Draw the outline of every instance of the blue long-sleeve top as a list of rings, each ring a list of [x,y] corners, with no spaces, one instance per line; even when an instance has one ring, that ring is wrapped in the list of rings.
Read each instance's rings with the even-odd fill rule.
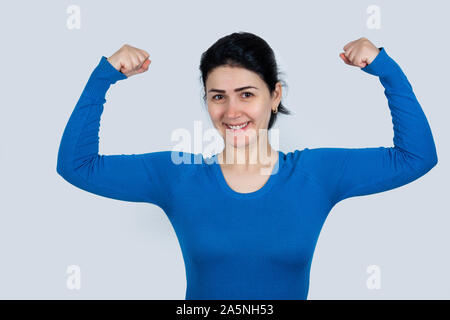
[[[311,262],[318,237],[326,217],[335,204],[346,198],[377,193],[405,185],[424,175],[437,164],[437,154],[429,124],[407,78],[397,63],[380,47],[380,51],[373,61],[360,70],[379,77],[391,112],[394,132],[394,147],[342,148],[306,148],[285,153],[280,150],[278,160],[266,183],[256,191],[242,194],[229,187],[223,175],[216,155],[206,158],[199,154],[177,151],[160,151],[141,154],[100,155],[98,133],[106,93],[112,83],[128,78],[112,66],[103,55],[91,75],[66,125],[58,151],[57,173],[74,186],[100,196],[126,201],[151,203],[163,209],[174,229],[182,251],[187,277],[186,299],[307,299]]]

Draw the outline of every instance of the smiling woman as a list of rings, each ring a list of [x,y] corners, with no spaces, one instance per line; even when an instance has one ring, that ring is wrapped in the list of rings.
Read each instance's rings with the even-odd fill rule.
[[[231,183],[232,176],[244,174],[248,177],[242,184],[248,184],[248,180],[253,179],[262,185],[266,180],[260,178],[257,172],[268,162],[273,166],[277,160],[277,151],[270,145],[267,131],[271,129],[277,118],[278,113],[291,114],[281,103],[282,93],[282,82],[279,78],[279,72],[274,53],[265,40],[251,33],[241,32],[228,35],[220,39],[201,55],[200,69],[204,92],[203,99],[207,103],[209,116],[214,126],[225,140],[225,148],[217,157],[223,169],[229,173],[228,182]],[[246,188],[242,185],[239,189]]]
[[[262,90],[266,90],[270,96],[277,94],[276,98],[273,102],[278,104],[271,106],[272,111],[266,127],[270,131],[277,118],[278,112],[284,114],[290,114],[290,111],[283,105],[279,96],[281,89],[281,84],[285,84],[284,80],[279,78],[280,72],[272,49],[265,40],[252,33],[244,32],[238,32],[226,36],[219,39],[206,51],[202,54],[199,68],[201,72],[201,80],[203,85],[204,93],[203,99],[207,102],[207,95],[212,100],[216,100],[216,95],[211,96],[209,95],[216,92],[225,94],[228,90],[221,88],[217,88],[213,85],[218,82],[210,79],[214,71],[220,79],[218,85],[227,84],[227,80],[233,81],[229,79],[234,74],[229,74],[227,79],[225,73],[235,71],[243,73],[242,77],[248,76],[253,83],[254,77],[258,77],[260,87],[248,85],[236,88],[229,88],[230,92],[239,93],[244,90],[250,89],[259,90],[258,94],[263,94]],[[217,99],[222,101],[227,96],[218,95],[224,98]],[[247,92],[252,96],[255,92]]]
[[[128,46],[108,58],[103,56],[90,77],[70,117],[63,134],[58,153],[57,171],[66,181],[79,188],[98,195],[118,200],[151,203],[161,207],[167,215],[178,237],[185,265],[187,280],[185,299],[306,299],[308,295],[310,270],[315,247],[324,222],[333,207],[344,199],[387,191],[410,183],[430,171],[437,163],[437,153],[429,124],[406,76],[400,67],[387,53],[383,47],[377,48],[366,39],[361,38],[346,45],[343,61],[352,66],[364,66],[361,70],[368,74],[377,76],[383,86],[394,128],[394,147],[296,149],[289,152],[271,150],[269,176],[253,169],[260,166],[247,163],[222,166],[217,155],[197,161],[199,154],[183,152],[188,161],[180,163],[173,160],[179,151],[163,151],[126,155],[98,155],[100,122],[106,92],[113,83],[149,69],[148,53]],[[231,130],[234,137],[250,136],[244,143],[232,139],[227,143],[232,149],[252,149],[257,138],[248,134],[255,129],[266,129],[272,126],[277,116],[275,112],[288,113],[281,103],[281,87],[272,50],[261,38],[249,33],[234,33],[219,40],[202,55],[200,68],[204,82],[209,114],[215,127],[224,135]]]

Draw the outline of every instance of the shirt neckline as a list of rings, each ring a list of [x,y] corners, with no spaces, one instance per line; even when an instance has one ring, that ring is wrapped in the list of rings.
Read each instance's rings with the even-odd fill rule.
[[[274,166],[268,179],[263,186],[259,189],[255,191],[247,193],[238,192],[232,189],[228,184],[224,176],[218,160],[217,154],[212,156],[212,167],[215,174],[214,174],[222,189],[229,195],[235,198],[242,199],[249,199],[257,197],[267,193],[273,186],[276,182],[280,175],[280,172],[283,166],[284,160],[283,153],[278,149],[278,159]]]

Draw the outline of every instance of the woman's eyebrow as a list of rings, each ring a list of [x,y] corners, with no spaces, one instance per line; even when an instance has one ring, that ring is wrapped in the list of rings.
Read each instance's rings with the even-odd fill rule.
[[[234,89],[235,92],[241,91],[247,89],[253,88],[254,89],[258,89],[258,88],[251,86],[247,86],[243,87]],[[225,90],[217,89],[213,89],[215,88],[208,90],[208,94],[210,92],[214,92],[225,93]]]

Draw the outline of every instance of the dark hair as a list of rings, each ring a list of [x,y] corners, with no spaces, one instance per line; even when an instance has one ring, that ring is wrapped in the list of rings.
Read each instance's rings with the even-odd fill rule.
[[[199,68],[201,72],[201,79],[204,91],[203,100],[206,101],[206,81],[209,74],[213,69],[219,66],[227,65],[235,67],[242,67],[257,73],[263,80],[266,83],[271,95],[274,92],[276,83],[279,81],[285,85],[285,82],[277,77],[281,73],[278,68],[273,50],[266,41],[252,33],[246,32],[236,32],[223,37],[218,40],[202,54]],[[268,126],[269,131],[276,121],[278,113],[288,114],[292,113],[283,106],[280,100],[277,113],[271,112],[271,115]]]

